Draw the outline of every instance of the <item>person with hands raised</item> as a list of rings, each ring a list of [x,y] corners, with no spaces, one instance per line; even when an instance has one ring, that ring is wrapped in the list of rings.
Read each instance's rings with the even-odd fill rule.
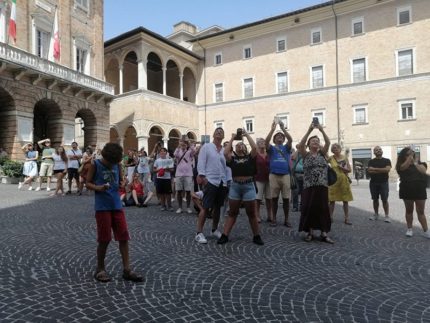
[[[246,137],[251,147],[250,153],[248,155],[246,145],[241,141],[237,143],[233,152],[232,146],[233,140],[241,140],[234,132],[231,138],[224,150],[224,154],[227,165],[231,168],[232,174],[232,182],[229,191],[229,205],[230,209],[229,214],[224,226],[223,234],[218,240],[217,244],[223,244],[228,242],[228,237],[236,221],[239,211],[241,203],[243,202],[253,234],[253,242],[259,245],[264,244],[259,233],[259,226],[256,214],[256,192],[254,182],[254,176],[256,172],[256,162],[257,148],[255,142],[246,131],[242,128],[242,136]]]
[[[277,117],[273,122],[270,130],[265,140],[266,148],[269,155],[269,168],[270,172],[269,177],[269,181],[271,189],[272,207],[272,215],[273,219],[271,225],[277,226],[276,217],[278,206],[278,201],[280,193],[281,193],[283,201],[284,221],[284,225],[287,227],[292,227],[288,220],[289,212],[289,201],[291,193],[290,180],[290,176],[291,172],[290,167],[290,158],[292,143],[292,138],[285,128],[285,125]],[[274,134],[275,131],[278,124],[279,124],[281,131]],[[273,145],[269,144],[273,136]],[[284,144],[284,143],[286,138],[288,143]]]
[[[298,145],[298,150],[303,159],[303,185],[301,214],[299,228],[299,232],[306,232],[305,242],[309,242],[314,239],[313,230],[320,230],[321,234],[321,241],[333,244],[335,242],[326,235],[331,230],[331,219],[329,210],[328,195],[327,162],[325,156],[330,146],[330,141],[324,130],[320,124],[311,123],[310,127]],[[324,146],[321,146],[319,137],[315,135],[310,137],[309,136],[314,129],[319,130],[323,136],[324,140]]]

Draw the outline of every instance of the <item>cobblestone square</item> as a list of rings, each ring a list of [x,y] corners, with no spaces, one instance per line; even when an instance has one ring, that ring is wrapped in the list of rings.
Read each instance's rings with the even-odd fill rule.
[[[116,242],[110,245],[107,257],[107,268],[113,280],[105,285],[94,280],[96,248],[95,225],[92,195],[79,196],[49,197],[46,191],[36,192],[18,191],[16,185],[0,185],[0,322],[7,322],[219,322],[430,322],[430,241],[420,235],[422,231],[416,219],[413,238],[407,238],[403,204],[392,183],[389,197],[392,223],[369,221],[368,217],[373,214],[367,181],[361,181],[360,185],[352,184],[354,199],[350,206],[351,227],[344,225],[341,205],[337,205],[331,236],[337,243],[330,245],[317,241],[306,243],[297,231],[299,212],[291,213],[292,230],[282,226],[272,227],[262,222],[261,233],[265,246],[254,245],[246,216],[241,215],[226,245],[217,245],[215,239],[209,239],[207,246],[194,243],[196,215],[161,212],[155,204],[147,208],[126,208],[126,215],[132,239],[130,243],[132,266],[146,277],[145,283],[135,284],[124,281],[121,277],[121,261]],[[209,235],[209,222],[204,233]]]

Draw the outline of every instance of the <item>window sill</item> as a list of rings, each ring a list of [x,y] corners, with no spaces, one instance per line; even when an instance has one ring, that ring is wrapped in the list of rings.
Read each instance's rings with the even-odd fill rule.
[[[353,38],[354,37],[358,37],[362,36],[366,34],[365,32],[361,32],[363,33],[356,34],[352,34],[351,37]]]
[[[276,53],[282,53],[286,52],[286,49],[282,50],[277,50]]]
[[[316,43],[311,43],[310,46],[315,46],[320,45],[324,42],[320,42]]]
[[[414,118],[410,118],[408,119],[399,119],[398,122],[404,122],[415,121],[418,119]]]
[[[407,22],[409,23],[397,24],[397,27],[401,27],[405,26],[410,25],[413,23],[411,22]]]
[[[353,123],[352,126],[369,125],[368,124],[370,123],[366,122],[356,122],[358,123]]]

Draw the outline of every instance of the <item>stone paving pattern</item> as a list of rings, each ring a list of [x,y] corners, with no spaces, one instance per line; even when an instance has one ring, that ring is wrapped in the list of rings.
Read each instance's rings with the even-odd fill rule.
[[[353,185],[354,200],[351,204],[350,215],[353,226],[343,225],[341,205],[337,205],[331,236],[336,242],[333,246],[317,241],[306,243],[297,231],[299,214],[291,213],[292,230],[280,225],[274,228],[263,223],[261,230],[265,246],[257,246],[251,242],[251,235],[246,216],[241,215],[227,245],[218,246],[215,239],[209,239],[207,246],[194,243],[196,215],[161,212],[155,205],[148,208],[126,208],[126,214],[132,238],[130,242],[132,266],[146,277],[146,282],[138,284],[123,281],[121,277],[121,261],[116,243],[111,244],[107,256],[107,268],[113,279],[110,283],[102,284],[93,280],[96,247],[93,196],[49,197],[46,191],[37,192],[19,191],[15,185],[0,185],[0,322],[7,322],[294,322],[430,322],[430,241],[420,235],[421,230],[415,217],[414,238],[405,238],[404,208],[392,184],[390,199],[393,223],[368,221],[368,217],[372,214],[367,182],[362,181],[359,186]],[[206,235],[209,230],[209,223],[205,223]]]

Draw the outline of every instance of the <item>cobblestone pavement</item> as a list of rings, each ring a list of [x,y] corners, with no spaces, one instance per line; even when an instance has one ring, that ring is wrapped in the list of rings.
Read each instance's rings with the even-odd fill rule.
[[[114,279],[108,284],[97,283],[93,278],[96,246],[92,196],[49,197],[46,191],[37,192],[19,191],[15,185],[0,185],[0,322],[83,322],[87,321],[142,322],[430,322],[430,241],[420,235],[422,231],[415,218],[414,238],[405,238],[404,208],[393,185],[390,198],[393,223],[369,221],[371,206],[367,182],[362,181],[359,186],[353,185],[355,201],[351,203],[350,216],[353,226],[343,225],[340,204],[337,208],[331,236],[336,242],[333,246],[317,241],[306,243],[297,231],[299,214],[292,213],[293,230],[280,225],[274,228],[264,223],[261,228],[265,246],[258,246],[252,243],[250,230],[245,216],[241,216],[226,245],[219,246],[213,238],[205,245],[198,245],[193,241],[196,221],[195,215],[160,212],[155,205],[148,208],[128,208],[126,212],[131,236],[131,257],[134,268],[145,275],[146,281],[137,285],[121,279],[121,263],[116,243],[110,246],[107,258],[107,269]]]

